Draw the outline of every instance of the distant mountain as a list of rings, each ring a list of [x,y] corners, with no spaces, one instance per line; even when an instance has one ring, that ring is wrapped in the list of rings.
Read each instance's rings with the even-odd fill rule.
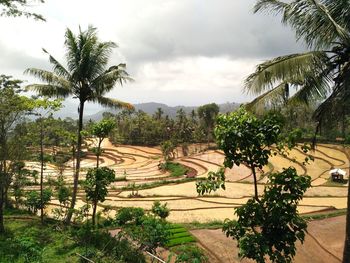
[[[179,109],[183,109],[187,114],[190,114],[192,110],[197,110],[198,106],[178,106],[172,107],[165,104],[153,102],[145,103],[134,104],[136,111],[141,110],[151,115],[155,113],[159,107],[164,111],[164,116],[168,115],[171,119],[176,117],[176,113]],[[74,119],[78,119],[77,106],[70,102],[64,102],[65,107],[60,110],[59,112],[55,113],[55,117],[62,117],[60,118],[70,117]],[[120,110],[106,109],[100,110],[102,109],[98,108],[97,112],[92,114],[93,110],[87,111],[86,110],[84,119],[87,120],[94,120],[94,121],[102,119],[103,112],[110,112],[114,114],[120,112]],[[222,104],[218,104],[220,108],[220,112],[223,113],[230,112],[238,108],[240,104],[238,103],[230,103],[229,102]]]

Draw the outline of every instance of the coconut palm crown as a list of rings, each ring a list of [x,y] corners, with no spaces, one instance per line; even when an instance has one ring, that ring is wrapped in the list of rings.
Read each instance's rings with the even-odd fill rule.
[[[322,102],[315,111],[314,116],[319,125],[326,120],[338,119],[349,113],[350,89],[350,0],[294,0],[290,1],[264,0],[258,0],[255,6],[255,12],[263,11],[282,15],[282,23],[290,26],[295,32],[298,40],[304,40],[310,51],[303,53],[283,56],[269,60],[257,66],[256,71],[247,78],[245,84],[246,92],[260,96],[248,105],[248,107],[269,106],[275,103],[283,104],[296,102],[303,103]],[[350,183],[348,189],[345,242],[342,262],[350,262]],[[295,88],[295,93],[289,97],[289,88]]]
[[[118,46],[113,42],[100,42],[97,36],[97,32],[95,28],[89,26],[87,30],[83,32],[79,27],[79,32],[76,36],[70,29],[66,29],[65,38],[65,43],[66,51],[65,55],[66,61],[66,67],[57,60],[44,49],[44,52],[49,55],[49,60],[53,67],[53,72],[41,69],[33,68],[26,69],[25,73],[32,75],[36,77],[44,83],[42,84],[33,84],[26,87],[27,89],[35,91],[41,95],[50,97],[65,98],[70,97],[77,98],[79,102],[78,110],[79,114],[76,163],[73,190],[71,204],[71,208],[66,219],[67,224],[71,219],[73,209],[75,205],[80,167],[82,137],[84,104],[89,101],[98,103],[104,106],[119,108],[132,108],[131,104],[123,102],[103,96],[107,93],[112,90],[117,83],[122,84],[131,79],[126,71],[126,65],[123,64],[107,67],[112,50]]]
[[[331,114],[339,117],[339,112],[344,110],[342,106],[348,101],[350,71],[349,67],[350,55],[350,20],[347,12],[350,11],[350,2],[345,0],[334,1],[330,0],[298,0],[290,1],[260,0],[255,5],[255,13],[264,11],[282,15],[282,23],[290,26],[296,31],[297,40],[304,40],[310,51],[278,57],[264,62],[256,67],[256,71],[245,80],[245,91],[258,97],[247,106],[254,107],[264,107],[272,104],[297,103],[308,103],[323,101],[314,114],[315,119],[320,122]],[[291,97],[290,88],[296,89]]]

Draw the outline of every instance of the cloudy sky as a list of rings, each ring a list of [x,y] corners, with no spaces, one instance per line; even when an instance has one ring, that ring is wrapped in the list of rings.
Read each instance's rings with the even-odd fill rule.
[[[244,78],[253,71],[255,65],[269,58],[303,50],[302,44],[296,44],[294,35],[288,28],[281,25],[279,17],[263,14],[253,14],[252,9],[256,0],[95,0],[47,0],[45,4],[32,6],[32,10],[43,15],[48,22],[40,22],[24,18],[0,18],[1,35],[0,44],[0,73],[9,75],[31,82],[36,80],[22,73],[28,67],[51,69],[46,55],[42,52],[42,48],[46,49],[58,59],[64,62],[64,31],[68,27],[77,33],[79,24],[83,30],[90,24],[98,28],[99,36],[102,41],[115,41],[119,46],[111,57],[110,64],[127,63],[128,71],[135,81],[122,87],[116,87],[109,95],[115,98],[133,103],[148,102],[161,102],[172,106],[179,105],[200,105],[205,103],[244,102],[252,99],[241,91]]]

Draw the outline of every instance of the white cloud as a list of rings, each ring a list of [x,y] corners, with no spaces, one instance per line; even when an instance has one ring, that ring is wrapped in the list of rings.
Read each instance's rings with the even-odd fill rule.
[[[243,79],[253,70],[256,63],[270,57],[302,50],[303,48],[295,43],[293,33],[280,25],[279,19],[262,15],[253,15],[251,10],[256,0],[102,0],[98,1],[88,0],[47,0],[45,4],[34,6],[33,11],[40,13],[46,18],[47,22],[39,22],[24,18],[0,18],[0,25],[2,29],[0,63],[0,73],[10,74],[18,78],[33,81],[30,77],[21,74],[28,67],[50,68],[46,56],[40,48],[45,48],[59,60],[64,62],[64,33],[67,26],[77,33],[79,24],[84,30],[90,23],[98,28],[100,39],[104,41],[109,40],[117,42],[120,46],[112,56],[111,63],[127,62],[129,72],[137,81],[122,88],[117,88],[110,95],[126,101],[137,102],[157,101],[174,105],[178,104],[197,105],[208,102],[245,101],[250,99],[241,90]]]

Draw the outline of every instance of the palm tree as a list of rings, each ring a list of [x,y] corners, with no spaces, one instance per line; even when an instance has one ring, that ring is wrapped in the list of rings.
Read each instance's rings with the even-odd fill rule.
[[[79,113],[78,126],[76,165],[71,205],[69,212],[66,218],[66,222],[70,223],[76,200],[80,167],[81,155],[83,120],[84,106],[86,101],[96,102],[104,106],[120,108],[132,108],[133,105],[110,98],[103,95],[112,90],[116,83],[122,84],[130,79],[125,69],[127,65],[121,64],[107,68],[108,61],[113,48],[118,46],[112,42],[100,42],[97,37],[97,32],[95,28],[89,26],[87,30],[83,32],[79,27],[79,34],[75,36],[70,29],[66,29],[65,38],[67,68],[66,68],[45,50],[43,51],[49,55],[49,60],[53,67],[53,72],[34,68],[29,68],[25,72],[38,78],[46,84],[34,84],[27,86],[27,89],[33,90],[44,96],[62,98],[66,98],[70,96],[79,100],[78,113]]]
[[[290,26],[295,30],[297,39],[304,40],[310,50],[304,53],[283,56],[269,60],[257,66],[256,71],[247,78],[245,84],[245,91],[260,96],[248,105],[252,107],[270,106],[276,104],[291,103],[295,102],[308,104],[312,102],[323,100],[313,115],[318,124],[318,128],[325,119],[339,118],[346,113],[345,107],[350,101],[350,12],[350,2],[346,0],[295,0],[286,2],[274,0],[258,0],[255,6],[255,12],[266,11],[282,15],[282,22]],[[350,183],[348,190],[346,236],[343,258],[343,262],[350,262]],[[286,98],[287,88],[289,93],[289,88],[294,88],[295,92],[290,98]]]

